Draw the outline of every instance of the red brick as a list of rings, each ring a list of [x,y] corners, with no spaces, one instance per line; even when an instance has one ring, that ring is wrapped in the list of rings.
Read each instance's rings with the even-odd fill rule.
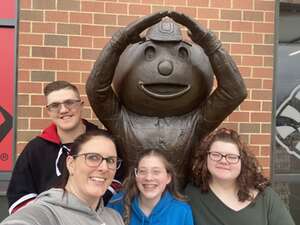
[[[242,33],[242,42],[245,43],[263,43],[263,36],[262,34],[250,33]]]
[[[254,32],[263,33],[274,33],[274,24],[272,23],[254,23]]]
[[[187,0],[187,5],[190,6],[206,7],[210,6],[209,5],[209,0]]]
[[[251,75],[251,67],[245,66],[239,66],[239,70],[243,77],[250,77]]]
[[[39,33],[55,33],[56,29],[55,28],[55,23],[47,23],[33,22],[32,25],[32,32]]]
[[[19,1],[20,5],[20,9],[30,9],[32,6],[32,0],[21,0],[23,1]]]
[[[44,107],[46,105],[46,101],[44,95],[40,94],[41,95],[31,95],[30,97],[31,101],[31,105],[35,106],[39,106]]]
[[[82,1],[81,4],[81,11],[94,12],[98,12],[96,13],[103,12],[104,12],[104,2],[97,2],[93,1],[93,2],[86,1]]]
[[[19,58],[19,63],[18,65],[19,69],[42,69],[42,60],[40,59],[23,58]]]
[[[265,173],[265,168],[269,168],[270,166],[270,158],[268,157],[257,157],[259,164],[263,169],[264,167],[263,173]]]
[[[219,11],[218,9],[202,8],[197,8],[197,18],[212,19],[219,19]]]
[[[270,101],[266,102],[268,101],[264,101],[262,104],[262,111],[270,111],[268,112],[272,111],[272,102]]]
[[[247,112],[234,112],[230,114],[229,117],[229,121],[234,122],[249,122],[249,113]]]
[[[56,11],[46,11],[45,14],[45,20],[49,22],[68,22],[69,19],[68,12]]]
[[[69,39],[69,46],[74,47],[92,47],[92,42],[93,44],[92,40],[94,40],[90,37],[76,36],[70,36]]]
[[[253,68],[253,77],[262,78],[271,78],[269,79],[273,78],[273,68]]]
[[[271,150],[269,146],[261,146],[261,154],[259,155],[264,156],[270,156]]]
[[[68,34],[79,35],[80,33],[80,25],[78,24],[57,24],[57,33],[60,34]]]
[[[244,11],[243,16],[243,20],[248,21],[252,21],[263,22],[264,18],[264,14],[263,12],[255,11]]]
[[[228,21],[212,20],[210,20],[209,23],[209,28],[212,30],[220,30],[229,31],[230,29],[230,22]]]
[[[28,129],[29,127],[29,120],[27,119],[18,119],[17,122],[17,128],[20,129]]]
[[[271,122],[271,113],[267,112],[251,112],[250,114],[251,118],[251,122]]]
[[[130,4],[129,7],[129,14],[132,15],[147,15],[151,13],[151,6],[145,5],[138,5]]]
[[[265,21],[268,22],[274,22],[275,17],[275,13],[273,12],[265,12]]]
[[[18,92],[21,93],[42,93],[42,86],[40,82],[39,83],[35,83],[31,82],[30,83],[26,82],[19,82],[18,85]]]
[[[81,27],[81,34],[83,35],[87,35],[99,37],[100,36],[104,36],[104,26],[92,25],[84,25],[84,23]]]
[[[261,100],[272,100],[272,92],[271,90],[267,90],[263,89],[265,90],[252,90],[252,99]]]
[[[264,56],[263,63],[264,61],[263,65],[266,67],[273,67],[273,59],[274,61],[273,56],[269,57],[268,56]]]
[[[273,55],[273,45],[254,45],[254,54],[257,55]]]
[[[51,119],[34,119],[34,118],[30,120],[30,128],[35,130],[38,129],[43,129],[49,125],[51,124]]]
[[[19,30],[20,34],[22,32],[30,32],[31,28],[31,22],[19,21]]]
[[[241,44],[231,44],[231,51],[229,51],[233,54],[251,54],[252,50],[252,46],[251,45]]]
[[[35,117],[33,118],[40,117],[42,115],[41,112],[41,107],[23,107],[19,106],[17,109],[18,117]]]
[[[272,89],[273,87],[273,80],[263,80],[263,88],[266,89]]]
[[[41,34],[20,34],[19,37],[19,44],[22,45],[42,45],[43,41],[43,35]]]
[[[119,26],[112,26],[114,27],[110,26],[106,26],[105,29],[105,36],[108,37],[109,37],[109,40],[113,34],[121,28],[123,27]]]
[[[242,63],[243,65],[254,66],[262,66],[263,60],[264,59],[260,56],[243,56],[242,59]]]
[[[253,29],[252,23],[248,22],[234,21],[232,21],[232,31],[238,31],[247,32],[251,32]]]
[[[244,110],[247,111],[260,111],[261,107],[260,106],[260,102],[258,101],[249,101],[245,100],[245,101],[241,103],[240,108],[240,109],[244,111]]]
[[[258,134],[260,135],[251,135],[250,138],[250,143],[253,144],[267,145],[270,144],[270,138],[271,140],[269,133],[268,135],[262,134]]]
[[[51,58],[55,58],[55,48],[49,47],[32,47],[32,57],[42,57]]]
[[[23,105],[29,105],[29,98],[28,94],[19,94],[17,97],[18,106]]]
[[[241,20],[242,16],[242,15],[240,10],[229,10],[223,9],[225,10],[221,10],[221,19],[228,20]]]
[[[138,16],[125,16],[121,15],[117,17],[117,22],[118,20],[117,24],[122,26],[126,26],[130,23],[138,19],[140,17]]]
[[[260,79],[256,79],[250,78],[252,79],[244,79],[244,81],[246,84],[247,88],[255,89],[259,89],[262,88],[262,80]]]
[[[29,71],[20,70],[20,69],[19,67],[18,76],[18,84],[22,81],[29,81],[29,77],[30,77]]]
[[[96,49],[102,48],[107,44],[110,39],[111,38],[93,38],[93,48],[98,48]]]
[[[274,45],[274,40],[275,42],[274,35],[274,34],[264,34],[264,44]]]
[[[72,83],[79,83],[81,79],[80,78],[80,72],[57,72],[57,80],[64,80],[68,81]]]
[[[168,5],[176,6],[179,5],[186,5],[186,0],[165,0],[165,4]]]
[[[76,48],[57,48],[57,58],[74,59],[80,59],[80,49]]]
[[[257,0],[255,0],[255,5],[254,9],[257,10],[270,11],[274,11],[275,5],[275,1],[258,0]]]
[[[44,69],[51,70],[67,70],[67,60],[61,60],[63,59],[58,60],[50,59],[46,59],[44,62]]]
[[[183,13],[188,16],[192,18],[195,18],[197,15],[197,10],[196,8],[186,7],[176,7],[176,9],[175,10],[179,12]]]
[[[98,57],[99,53],[99,50],[95,49],[82,49],[82,58],[85,59],[94,60]]]
[[[106,3],[105,6],[105,11],[106,13],[119,14],[128,14],[128,9],[127,4],[119,3]]]
[[[29,47],[21,46],[19,44],[18,51],[19,57],[29,57],[30,53],[30,48]]]
[[[231,0],[211,0],[211,7],[222,8],[230,8],[231,6]]]
[[[90,24],[93,22],[93,18],[91,14],[89,13],[81,13],[71,12],[70,15],[70,22],[73,23]]]
[[[94,22],[95,24],[110,25],[116,25],[117,17],[114,15],[98,14],[94,14]]]
[[[232,4],[233,8],[240,9],[252,9],[253,7],[253,0],[233,0]]]
[[[70,60],[69,63],[69,70],[72,71],[90,71],[92,68],[92,62],[88,61],[72,60]]]
[[[163,4],[164,2],[164,0],[143,0],[140,2],[144,3],[155,4]]]

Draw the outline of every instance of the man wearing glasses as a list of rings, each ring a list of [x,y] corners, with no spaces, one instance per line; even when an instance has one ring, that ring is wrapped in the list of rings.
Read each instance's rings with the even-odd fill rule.
[[[48,189],[57,183],[62,173],[63,164],[70,150],[70,147],[76,137],[86,132],[98,129],[95,125],[90,123],[82,118],[83,101],[80,98],[79,90],[73,85],[65,81],[56,81],[47,85],[44,90],[44,94],[47,102],[46,109],[49,116],[52,120],[52,124],[44,130],[40,135],[29,142],[19,157],[14,168],[7,193],[9,208],[9,213],[11,214],[34,199],[40,193]],[[103,199],[108,200],[115,191],[113,187],[117,188],[120,187],[120,181],[114,180],[112,185],[109,189],[111,193],[107,192]]]

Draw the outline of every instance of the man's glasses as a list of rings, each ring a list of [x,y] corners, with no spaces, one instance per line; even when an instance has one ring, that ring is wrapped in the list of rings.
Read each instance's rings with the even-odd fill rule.
[[[117,158],[116,156],[104,157],[101,155],[97,153],[83,153],[81,154],[73,155],[73,158],[78,158],[76,157],[84,156],[85,158],[85,162],[87,166],[95,168],[99,167],[99,166],[105,159],[108,168],[112,170],[114,170],[120,168],[122,160]]]
[[[231,164],[235,164],[239,162],[240,158],[241,158],[240,155],[234,154],[222,154],[218,152],[208,152],[209,158],[213,161],[217,161],[217,162],[221,161],[223,157],[225,158],[227,162]]]
[[[54,102],[46,106],[46,107],[48,111],[58,113],[61,109],[62,105],[69,110],[70,110],[78,106],[81,102],[81,100],[75,99],[68,99],[62,102]]]

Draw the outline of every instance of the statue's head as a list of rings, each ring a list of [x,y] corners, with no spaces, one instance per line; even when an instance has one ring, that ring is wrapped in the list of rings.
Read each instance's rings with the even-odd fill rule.
[[[213,72],[208,58],[202,49],[199,45],[190,44],[182,40],[182,38],[179,25],[170,19],[164,19],[160,23],[156,24],[149,29],[146,35],[146,41],[135,44],[128,47],[121,56],[120,60],[115,73],[113,83],[114,89],[120,100],[127,109],[142,115],[164,117],[184,114],[193,110],[203,102],[209,95],[211,91],[213,83]]]

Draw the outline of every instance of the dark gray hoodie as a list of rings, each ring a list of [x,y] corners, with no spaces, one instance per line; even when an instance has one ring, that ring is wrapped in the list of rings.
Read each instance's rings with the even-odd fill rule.
[[[96,211],[90,208],[73,194],[66,192],[63,196],[63,189],[53,188],[40,194],[35,201],[31,203],[5,219],[0,225],[124,225],[121,216],[117,212],[112,209],[104,207],[103,202]]]

